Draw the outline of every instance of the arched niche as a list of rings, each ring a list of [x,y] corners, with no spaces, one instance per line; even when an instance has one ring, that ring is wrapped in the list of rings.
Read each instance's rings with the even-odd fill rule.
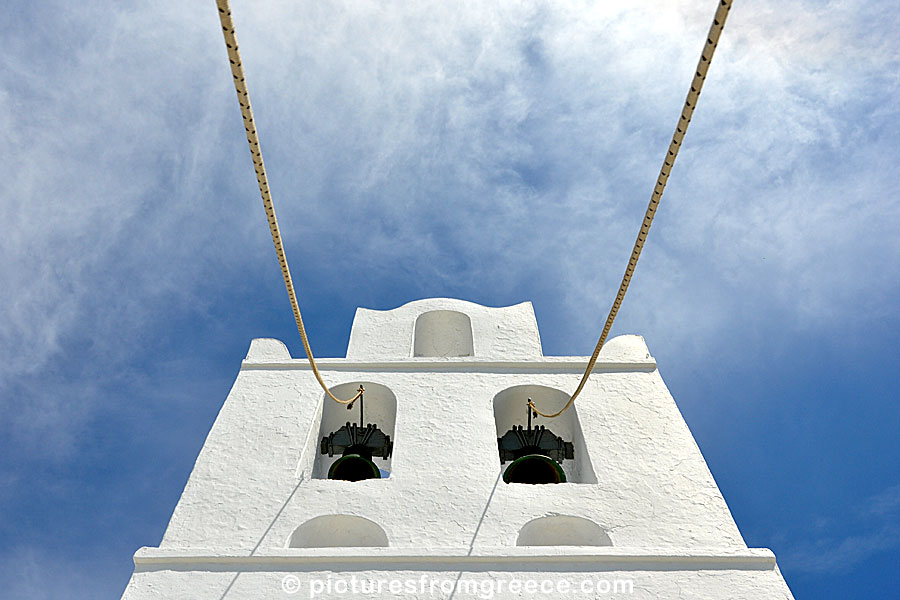
[[[495,395],[493,402],[496,431],[499,438],[515,425],[527,426],[527,401],[530,397],[543,412],[555,412],[563,407],[570,398],[568,393],[551,387],[536,385],[521,385],[508,388]],[[559,416],[554,418],[537,417],[532,420],[534,426],[543,425],[555,434],[574,444],[574,460],[563,460],[561,465],[566,475],[567,483],[596,483],[597,481],[587,449],[575,405]],[[500,465],[504,470],[510,463]]]
[[[395,395],[388,387],[377,383],[364,381],[354,381],[335,386],[329,389],[336,397],[344,399],[355,395],[360,385],[364,387],[363,408],[363,425],[373,423],[393,440],[396,420],[397,402]],[[321,440],[348,422],[359,423],[359,401],[349,411],[346,405],[338,403],[323,393],[321,416],[317,435],[311,441],[312,447],[308,450],[315,456],[311,477],[319,479],[327,479],[329,470],[334,462],[340,459],[339,454],[331,457],[320,452]],[[382,479],[391,473],[393,453],[388,459],[373,456],[373,461],[382,471]]]
[[[389,545],[387,536],[383,528],[373,521],[359,516],[343,514],[317,516],[297,527],[290,537],[288,543],[288,548],[358,547],[385,547]]]
[[[461,357],[474,356],[473,332],[470,317],[465,313],[449,310],[436,310],[420,314],[415,323],[413,357]]]
[[[554,515],[534,519],[525,524],[520,530],[516,542],[516,546],[613,546],[609,536],[598,524],[586,518],[566,515]]]

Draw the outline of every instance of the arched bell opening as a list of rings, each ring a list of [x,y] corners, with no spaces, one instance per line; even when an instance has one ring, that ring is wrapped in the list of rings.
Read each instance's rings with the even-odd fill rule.
[[[351,404],[345,405],[335,402],[329,397],[324,397],[313,476],[315,478],[349,481],[358,481],[384,478],[390,476],[393,451],[393,437],[396,418],[396,398],[389,388],[372,382],[354,382],[338,385],[331,389],[332,393],[339,398],[350,398],[363,386],[363,396]]]
[[[530,398],[539,407],[554,411],[560,409],[570,398],[566,392],[545,386],[525,385],[512,387],[502,391],[494,397],[494,412],[499,454],[504,482],[530,484],[583,483],[596,483],[575,407],[571,408],[558,417],[550,419],[539,417],[528,408],[527,402]]]

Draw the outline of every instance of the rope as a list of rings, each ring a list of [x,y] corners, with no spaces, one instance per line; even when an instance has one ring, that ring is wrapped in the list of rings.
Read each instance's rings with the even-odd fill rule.
[[[733,0],[720,0],[686,100],[662,166],[615,300],[611,308],[599,339],[576,390],[562,409],[554,413],[543,413],[529,400],[528,405],[537,414],[547,418],[557,417],[570,408],[584,388],[604,345],[628,288],[673,166],[688,128],[712,58]],[[362,385],[352,398],[345,400],[337,398],[327,387],[316,365],[302,318],[285,253],[270,191],[235,33],[229,0],[216,0],[234,82],[260,192],[274,245],[297,326],[309,364],[319,384],[328,396],[338,403],[351,405],[363,395]]]
[[[256,128],[235,32],[229,0],[217,0],[217,5],[234,82],[260,192],[269,225],[271,235],[297,326],[309,364],[318,382],[327,395],[338,403],[350,405],[362,396],[363,390],[361,385],[356,395],[347,400],[338,399],[327,387],[318,369],[307,337],[285,253],[270,191]]]
[[[598,359],[599,354],[606,340],[628,288],[658,206],[664,191],[670,173],[689,125],[712,58],[733,0],[720,0],[712,24],[677,125],[669,146],[641,226],[615,300],[611,308],[599,340],[578,386],[564,407],[556,413],[545,413],[538,410],[529,398],[528,405],[538,414],[544,417],[551,418],[558,416],[570,408],[583,389]]]

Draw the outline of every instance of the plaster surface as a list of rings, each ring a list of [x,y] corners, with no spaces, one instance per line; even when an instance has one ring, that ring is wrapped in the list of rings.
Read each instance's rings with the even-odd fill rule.
[[[317,360],[327,383],[342,394],[363,384],[390,398],[371,413],[390,427],[395,445],[387,479],[347,482],[324,479],[318,447],[322,432],[336,423],[335,403],[326,399],[304,359],[293,359],[278,340],[254,340],[234,384],[208,436],[158,549],[142,548],[135,556],[136,570],[123,598],[269,598],[289,573],[307,590],[315,579],[355,575],[361,578],[473,577],[477,580],[530,576],[558,580],[597,575],[630,577],[636,598],[792,598],[770,551],[748,549],[714,480],[642,338],[623,335],[608,341],[576,407],[561,420],[535,420],[575,440],[579,463],[570,483],[555,485],[504,484],[497,448],[498,431],[525,419],[524,401],[537,390],[547,390],[541,401],[564,402],[582,374],[588,357],[544,357],[531,303],[495,309],[449,298],[414,301],[391,311],[357,310],[346,358]],[[448,349],[447,356],[414,356],[417,317],[431,311],[454,311],[470,317],[473,355],[458,356],[467,346],[430,340],[427,348]],[[342,541],[358,537],[375,543],[333,547],[321,525],[337,523]],[[452,597],[417,590],[401,596],[413,598]],[[584,546],[559,545],[567,539],[584,540]],[[454,317],[449,320],[457,331],[464,320]],[[533,596],[501,592],[497,598]],[[588,523],[579,539],[576,523]],[[363,527],[354,534],[353,523],[372,523]]]

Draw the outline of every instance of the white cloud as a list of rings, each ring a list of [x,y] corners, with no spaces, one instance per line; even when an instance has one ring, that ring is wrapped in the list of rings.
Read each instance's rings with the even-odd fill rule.
[[[315,284],[337,290],[349,272],[367,272],[373,282],[402,269],[412,289],[481,290],[483,301],[528,283],[557,291],[552,303],[561,323],[557,335],[574,349],[590,348],[616,287],[714,9],[694,2],[600,3],[412,4],[235,2],[234,12],[270,176],[292,264],[299,271],[326,264],[331,277]],[[10,143],[0,150],[4,164],[15,166],[2,191],[3,242],[0,275],[6,287],[0,334],[7,358],[0,371],[7,384],[51,367],[66,343],[90,344],[91,355],[115,365],[132,360],[146,337],[160,334],[173,314],[201,313],[237,282],[251,280],[273,265],[213,6],[167,2],[144,7],[107,5],[22,8],[18,27],[4,34],[0,128]],[[712,352],[705,340],[738,329],[754,340],[786,327],[828,328],[832,318],[875,319],[890,312],[898,293],[894,272],[900,253],[891,157],[896,156],[897,56],[890,41],[897,15],[859,2],[819,5],[762,3],[735,7],[618,328]],[[91,412],[91,403],[59,406],[37,394],[28,409],[63,428],[74,412]],[[96,376],[99,368],[87,363],[75,382]],[[19,406],[6,399],[3,412],[18,412]]]
[[[839,530],[854,529],[857,533],[850,535],[842,535],[835,533],[818,537],[812,540],[788,548],[782,558],[782,563],[797,572],[827,573],[837,573],[846,572],[873,555],[900,546],[900,486],[894,485],[865,500],[859,508],[855,517],[844,522],[837,523]]]

